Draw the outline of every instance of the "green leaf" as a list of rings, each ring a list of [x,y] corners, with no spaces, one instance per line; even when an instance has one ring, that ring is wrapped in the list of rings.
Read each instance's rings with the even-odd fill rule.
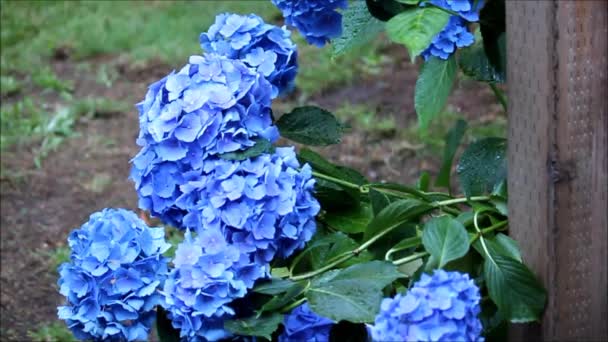
[[[372,16],[368,10],[364,1],[356,1],[349,6],[346,10],[342,12],[342,35],[338,38],[332,40],[333,52],[332,58],[338,56],[355,47],[363,45],[376,37],[384,28],[384,24],[380,21]]]
[[[333,164],[314,151],[306,148],[302,148],[298,156],[301,163],[308,163],[315,170],[326,175],[359,185],[367,184],[366,178],[357,171],[351,168]]]
[[[276,295],[261,307],[258,312],[260,314],[265,312],[274,311],[282,308],[286,306],[291,303],[294,299],[304,292],[305,288],[303,284],[299,283],[295,283],[287,289],[287,291],[280,295]]]
[[[328,212],[322,220],[331,228],[345,233],[352,234],[364,232],[366,229],[373,216],[372,209],[369,203],[360,202],[356,207],[354,207],[349,210]]]
[[[269,315],[258,318],[254,317],[250,317],[245,319],[231,320],[226,320],[224,323],[224,328],[237,335],[246,336],[256,336],[263,337],[269,340],[272,340],[272,333],[277,330],[278,326],[283,322],[283,315],[279,313],[274,313]]]
[[[365,0],[369,12],[372,16],[384,22],[390,19],[396,15],[404,10],[414,6],[400,3],[395,0]]]
[[[478,81],[494,83],[504,83],[506,79],[505,70],[498,70],[489,60],[484,49],[482,35],[475,33],[476,40],[475,44],[467,48],[461,49],[458,58],[459,65],[464,74]]]
[[[456,77],[457,71],[455,59],[452,54],[447,61],[436,57],[432,56],[426,61],[422,68],[416,83],[415,92],[415,108],[418,116],[419,126],[421,130],[425,131],[430,123],[444,108]]]
[[[390,200],[388,196],[387,195],[372,188],[371,187],[368,194],[372,208],[373,214],[375,216],[377,216],[380,211],[390,204]]]
[[[483,44],[485,53],[490,63],[499,74],[506,74],[506,8],[504,0],[493,0],[486,3],[480,12],[480,31],[483,38]]]
[[[364,235],[364,240],[368,240],[378,233],[391,227],[396,227],[401,225],[405,222],[421,215],[434,208],[428,204],[416,199],[402,199],[392,203],[379,212],[377,216],[370,222]]]
[[[335,321],[345,320],[356,323],[373,322],[380,308],[380,304],[383,297],[382,289],[403,275],[398,272],[397,267],[388,262],[378,261],[374,261],[366,263],[357,264],[345,269],[329,271],[318,278],[313,279],[311,286],[306,294],[311,309],[319,315],[326,317]]]
[[[465,227],[458,221],[446,215],[446,216],[437,217],[427,221],[424,228],[422,238],[422,242],[425,248],[437,261],[440,269],[450,261],[457,259],[465,255],[469,249],[469,239]]]
[[[448,22],[450,14],[438,8],[431,6],[425,7],[416,7],[407,10],[391,18],[386,24],[386,29],[388,37],[394,42],[404,44],[407,48],[412,61],[429,46],[436,35],[441,32]]]
[[[422,0],[395,0],[401,3],[407,4],[410,5],[416,5]]]
[[[344,126],[337,120],[333,114],[321,108],[313,106],[305,106],[293,109],[290,113],[282,115],[276,123],[282,136],[293,141],[307,145],[322,146],[340,143]]]
[[[160,306],[158,306],[156,316],[156,328],[158,337],[161,342],[180,342],[180,332],[173,328],[171,321],[167,316],[167,312]]]
[[[314,189],[315,198],[320,202],[322,208],[327,211],[339,211],[346,210],[358,206],[359,202],[360,193],[351,189],[346,189],[334,183],[318,178],[317,177]]]
[[[293,261],[293,265],[297,265],[299,267],[294,267],[294,271],[312,270],[322,267],[339,256],[349,252],[355,249],[359,246],[352,238],[340,232],[336,232],[325,236],[315,236],[307,245],[306,249],[299,253]],[[351,265],[355,263],[369,260],[370,256],[368,252],[362,252],[356,257],[352,258],[340,265],[342,267]]]
[[[255,144],[251,147],[245,150],[225,153],[218,155],[222,158],[228,160],[243,160],[255,157],[260,155],[264,153],[271,152],[274,148],[269,140],[263,139],[255,139]]]
[[[514,323],[529,322],[539,320],[545,305],[546,299],[546,292],[536,277],[525,265],[514,259],[498,254],[492,254],[491,256],[486,256],[484,264],[484,274],[486,283],[490,297],[495,303],[505,318]]]
[[[496,186],[506,179],[507,171],[506,149],[507,145],[506,139],[500,138],[485,138],[470,145],[463,153],[457,167],[457,172],[462,189],[467,197],[479,195],[492,192]]]
[[[258,285],[253,288],[253,291],[259,293],[270,295],[277,295],[285,292],[295,284],[295,283],[289,280],[280,278],[272,278],[269,282],[265,282]]]
[[[499,233],[492,237],[484,237],[483,239],[486,247],[490,255],[500,255],[514,259],[523,263],[519,247],[516,241],[504,234]],[[482,255],[486,254],[484,250],[480,240],[476,240],[474,244],[474,248]]]
[[[429,172],[425,171],[422,171],[422,172],[416,183],[416,188],[420,190],[421,191],[428,191],[430,182],[430,176]]]
[[[450,189],[450,177],[454,155],[455,155],[462,139],[467,128],[467,123],[463,120],[458,120],[445,137],[445,145],[442,163],[435,185]]]

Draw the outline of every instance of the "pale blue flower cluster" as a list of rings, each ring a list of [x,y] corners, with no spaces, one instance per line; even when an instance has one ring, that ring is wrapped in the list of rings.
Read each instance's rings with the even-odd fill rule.
[[[207,52],[213,52],[234,59],[239,59],[248,66],[263,74],[266,79],[273,85],[273,97],[290,91],[293,87],[298,68],[297,61],[297,47],[290,38],[290,33],[285,27],[281,28],[264,22],[262,18],[254,14],[246,15],[230,14],[226,13],[217,16],[214,24],[205,32],[200,35],[200,42],[203,49]]]
[[[202,56],[191,56],[188,64],[177,73],[172,73],[160,81],[151,85],[144,101],[137,105],[139,112],[140,132],[137,142],[142,148],[132,161],[131,177],[134,181],[139,197],[139,206],[170,225],[181,227],[181,219],[185,213],[174,207],[175,201],[180,194],[179,187],[185,179],[202,168],[204,160],[214,155],[245,149],[255,144],[255,139],[260,138],[275,142],[279,136],[277,128],[273,125],[270,107],[273,87],[262,75],[249,68],[242,62],[213,54]]]
[[[59,269],[60,277],[58,283],[61,294],[67,298],[67,305],[58,307],[58,318],[65,320],[70,329],[78,339],[85,340],[131,341],[147,339],[150,328],[155,318],[155,306],[163,302],[163,297],[159,292],[167,274],[167,259],[161,255],[171,246],[164,241],[164,228],[149,228],[135,213],[122,209],[106,209],[100,212],[92,214],[88,222],[70,234],[68,240],[71,251],[70,262],[62,264]]]
[[[336,10],[346,8],[348,4],[348,0],[271,0],[281,11],[287,25],[296,27],[305,38],[308,43],[321,47],[332,39],[340,36],[342,32],[342,15]]]
[[[426,61],[431,55],[446,60],[459,48],[471,46],[474,42],[474,35],[469,31],[468,27],[469,23],[479,21],[479,13],[484,4],[484,0],[430,0],[431,4],[459,14],[450,17],[448,22],[441,32],[434,37],[429,47],[422,52],[422,56]],[[428,6],[426,2],[420,6]]]
[[[261,276],[263,271],[258,265],[252,262],[247,254],[243,254],[237,247],[228,243],[221,232],[216,229],[208,229],[203,231],[193,240],[188,231],[184,241],[178,246],[173,263],[175,267],[171,272],[165,283],[164,291],[166,298],[166,308],[174,327],[180,330],[181,337],[190,340],[200,339],[214,341],[228,337],[229,333],[223,329],[223,320],[234,315],[234,311],[229,305],[233,300],[244,296],[255,280]]]
[[[405,295],[398,294],[393,298],[387,298],[382,301],[380,313],[376,317],[375,324],[370,328],[373,341],[484,341],[481,336],[482,326],[478,316],[480,312],[480,294],[479,289],[467,274],[456,272],[448,272],[441,270],[435,270],[432,276],[423,274],[420,280],[413,285]]]
[[[329,341],[330,337],[330,333],[334,323],[332,320],[318,315],[310,309],[308,303],[305,303],[293,309],[289,314],[285,315],[283,323],[284,327],[284,331],[278,338],[279,342],[299,341],[314,342],[322,342]]]

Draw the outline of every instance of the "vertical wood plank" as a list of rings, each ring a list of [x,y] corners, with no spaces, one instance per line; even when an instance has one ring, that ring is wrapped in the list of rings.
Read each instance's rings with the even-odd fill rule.
[[[511,234],[520,242],[525,259],[542,280],[548,291],[548,305],[541,327],[530,326],[515,332],[514,340],[535,335],[545,340],[606,340],[608,336],[608,282],[607,278],[608,220],[608,62],[608,2],[588,0],[565,1],[507,1],[508,80],[509,84],[509,201]]]

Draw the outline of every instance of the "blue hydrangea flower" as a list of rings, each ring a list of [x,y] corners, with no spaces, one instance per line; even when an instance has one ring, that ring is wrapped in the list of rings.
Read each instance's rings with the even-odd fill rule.
[[[480,296],[479,289],[467,274],[456,272],[448,272],[441,270],[436,270],[432,276],[424,274],[405,295],[398,294],[393,298],[385,298],[382,302],[380,311],[375,320],[375,324],[370,328],[373,341],[484,341],[481,336],[482,326],[478,316],[480,312]]]
[[[197,230],[214,229],[221,230],[229,242],[237,246],[242,251],[255,254],[255,260],[261,264],[270,262],[275,255],[284,258],[290,256],[294,251],[303,247],[310,240],[316,229],[315,217],[320,209],[320,205],[313,195],[314,182],[309,165],[300,166],[293,147],[276,148],[275,152],[242,161],[233,161],[218,159],[206,161],[200,177],[191,179],[179,187],[182,194],[176,201],[176,206],[187,212],[183,220],[183,225]]]
[[[71,251],[71,261],[61,265],[59,269],[60,277],[58,283],[61,294],[67,298],[67,305],[58,307],[58,316],[67,322],[68,326],[78,339],[89,340],[133,341],[146,339],[155,318],[155,306],[162,303],[162,295],[158,292],[167,274],[167,259],[161,255],[171,246],[165,242],[163,228],[150,228],[133,212],[122,209],[106,209],[100,212],[92,214],[88,222],[70,234],[68,240]]]
[[[132,161],[131,177],[134,181],[139,197],[139,206],[169,224],[181,227],[180,213],[175,213],[172,207],[177,197],[177,187],[183,178],[202,168],[205,159],[218,154],[245,149],[253,145],[258,137],[274,142],[279,136],[277,128],[273,125],[270,107],[272,87],[264,77],[249,68],[242,62],[211,54],[190,57],[190,63],[180,70],[151,85],[144,101],[138,104],[140,131],[137,142],[142,148]]]
[[[434,5],[458,13],[460,17],[470,22],[475,22],[479,21],[479,13],[484,4],[484,0],[429,0]]]
[[[348,0],[272,0],[273,3],[281,10],[287,24],[296,27],[309,43],[321,47],[325,45],[329,40],[340,36],[342,32],[342,15],[335,10],[347,8]]]
[[[208,52],[213,52],[234,59],[239,59],[249,66],[262,73],[273,86],[273,97],[287,92],[292,89],[297,71],[297,47],[290,38],[290,33],[285,27],[281,28],[264,22],[262,18],[254,14],[246,15],[230,14],[226,13],[217,16],[214,24],[205,32],[200,35],[200,42],[203,49]]]
[[[229,337],[229,333],[223,329],[223,320],[234,315],[234,310],[228,305],[235,299],[245,297],[247,289],[253,286],[253,282],[264,274],[265,270],[250,261],[249,256],[243,253],[235,246],[229,244],[219,230],[209,229],[200,233],[196,238],[192,239],[188,230],[184,241],[178,246],[173,263],[175,267],[171,272],[165,283],[164,292],[166,299],[166,309],[174,327],[180,330],[181,337],[190,340],[200,339],[214,341],[224,338]]]
[[[297,341],[316,342],[322,342],[329,341],[330,333],[332,327],[334,323],[332,320],[318,315],[311,310],[310,309],[308,303],[305,303],[293,309],[290,313],[285,316],[283,323],[285,330],[278,338],[279,342]]]
[[[430,56],[434,56],[446,60],[457,50],[455,49],[469,46],[474,43],[474,35],[468,31],[465,20],[457,16],[452,16],[443,30],[433,38],[431,45],[426,50],[422,52],[422,56],[426,61]]]

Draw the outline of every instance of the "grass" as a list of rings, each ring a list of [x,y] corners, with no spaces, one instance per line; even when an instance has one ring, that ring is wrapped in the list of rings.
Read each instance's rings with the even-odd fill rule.
[[[361,104],[357,105],[353,105],[349,103],[345,103],[344,105],[336,110],[334,114],[339,118],[346,121],[350,124],[369,132],[382,133],[393,133],[396,129],[396,123],[393,116],[383,117],[373,109]]]
[[[40,327],[36,330],[28,332],[28,336],[34,341],[41,342],[60,342],[75,341],[74,337],[67,327],[64,322],[57,321],[44,325]]]

